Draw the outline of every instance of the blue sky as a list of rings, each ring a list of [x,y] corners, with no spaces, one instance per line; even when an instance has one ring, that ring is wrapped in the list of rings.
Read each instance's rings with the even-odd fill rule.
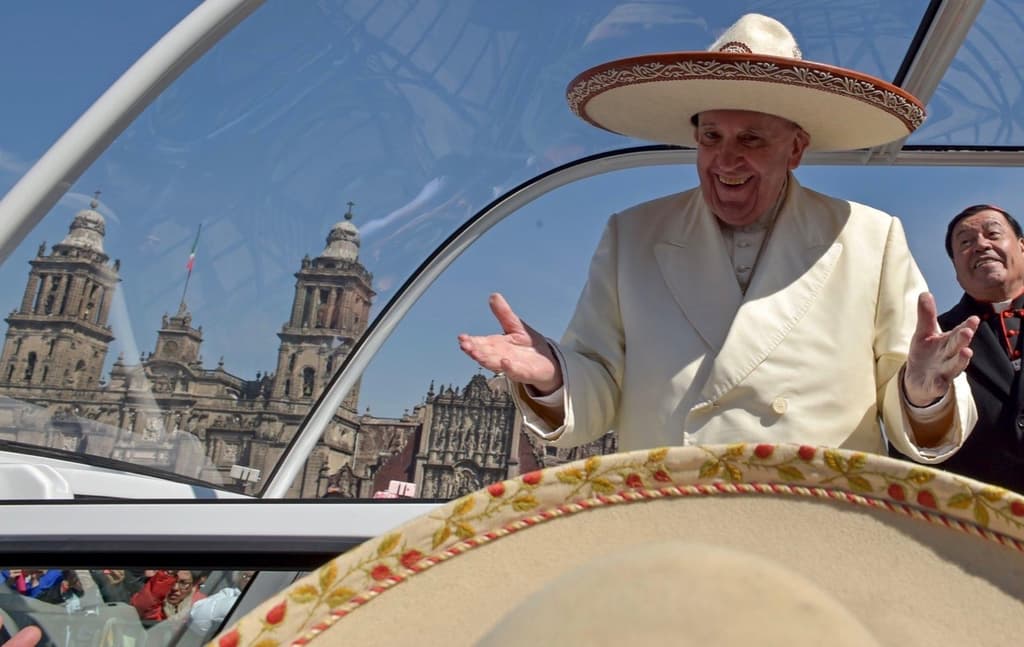
[[[212,369],[223,355],[227,371],[246,378],[275,367],[278,330],[289,314],[295,273],[304,254],[316,256],[351,199],[363,234],[362,261],[374,275],[378,308],[438,243],[491,198],[535,174],[581,155],[639,143],[590,128],[569,113],[561,94],[576,72],[614,57],[681,47],[703,48],[752,3],[576,0],[518,5],[487,2],[289,2],[271,0],[158,98],[81,178],[0,270],[0,312],[17,306],[35,248],[61,240],[74,214],[100,188],[108,254],[122,260],[122,308],[114,324],[118,340],[110,355],[152,350],[161,313],[174,311],[181,293],[189,247],[200,223],[204,228],[188,299],[196,325],[203,325],[205,365]],[[692,168],[670,167],[630,171],[591,179],[547,195],[501,224],[464,255],[413,310],[366,374],[361,403],[379,415],[395,415],[421,398],[431,380],[462,385],[476,370],[454,344],[457,332],[492,330],[486,294],[502,290],[526,319],[557,338],[571,311],[604,219],[619,208],[695,184]],[[0,191],[5,191],[132,61],[198,3],[182,0],[147,3],[125,0],[6,0],[0,4],[0,125]],[[797,174],[806,186],[875,206],[903,219],[916,258],[943,309],[960,298],[941,244],[945,224],[953,213],[974,202],[992,202],[1019,213],[1017,168],[804,167]],[[985,7],[986,33],[1004,44],[1007,56],[993,56],[987,39],[972,39],[930,107],[933,116],[913,141],[1004,144],[1022,140],[1014,111],[1022,90],[1013,60],[1024,60],[1013,4],[991,0]],[[894,76],[926,2],[817,3],[780,0],[755,5],[789,23],[809,59],[845,65],[887,78]]]

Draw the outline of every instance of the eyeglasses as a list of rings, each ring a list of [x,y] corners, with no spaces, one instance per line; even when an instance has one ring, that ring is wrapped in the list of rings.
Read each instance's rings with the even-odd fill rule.
[[[174,588],[180,588],[187,589],[192,587],[195,581],[189,580],[188,581],[182,580],[176,580],[173,585]]]

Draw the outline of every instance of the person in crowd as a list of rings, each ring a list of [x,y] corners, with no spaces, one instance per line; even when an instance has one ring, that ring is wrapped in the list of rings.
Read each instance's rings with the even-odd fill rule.
[[[130,603],[132,596],[144,586],[146,578],[143,570],[105,569],[95,569],[90,571],[103,600],[108,603],[119,602]]]
[[[234,606],[243,591],[253,576],[254,571],[235,571],[230,574],[230,583],[218,591],[202,599],[195,601],[190,611],[189,629],[204,636],[220,625]]]
[[[1024,233],[1018,221],[1008,211],[996,206],[980,204],[968,207],[954,216],[947,227],[945,247],[954,268],[957,281],[964,291],[960,302],[937,318],[943,330],[952,329],[971,319],[980,319],[981,323],[970,344],[973,355],[965,371],[978,412],[978,421],[970,437],[960,451],[942,464],[941,468],[1024,493],[1024,393],[1021,381],[1021,357],[1024,350],[1024,328],[1021,323],[1024,316]],[[907,458],[894,450],[893,455]]]
[[[132,596],[131,603],[136,609],[144,626],[149,626],[173,618],[187,618],[192,605],[205,597],[200,588],[206,576],[206,572],[187,570],[170,571],[166,570],[155,570],[149,577],[142,589]]]
[[[75,571],[62,569],[6,569],[0,571],[0,578],[12,589],[28,597],[52,604],[65,604],[84,595],[83,587]]]
[[[461,350],[482,366],[506,376],[527,428],[556,446],[579,446],[615,428],[622,451],[659,446],[737,442],[804,443],[886,453],[879,418],[897,449],[923,462],[941,462],[957,451],[972,430],[976,413],[964,375],[977,319],[968,319],[945,333],[938,328],[935,303],[909,250],[900,220],[880,211],[803,188],[793,174],[806,151],[868,148],[907,136],[924,118],[922,105],[906,92],[860,73],[804,61],[790,30],[774,19],[749,13],[732,26],[705,52],[681,52],[626,59],[602,65],[581,74],[568,87],[569,104],[581,118],[601,128],[634,137],[696,147],[699,188],[646,202],[611,217],[592,260],[588,278],[561,344],[547,339],[524,323],[499,293],[489,302],[502,334],[458,336]]]

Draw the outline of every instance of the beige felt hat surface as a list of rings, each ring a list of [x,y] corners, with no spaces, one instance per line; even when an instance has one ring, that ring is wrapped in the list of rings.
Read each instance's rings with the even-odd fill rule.
[[[874,455],[814,447],[740,444],[647,450],[593,458],[520,476],[462,497],[338,557],[260,606],[212,643],[224,647],[287,645],[405,645],[620,644],[630,640],[667,640],[679,645],[1009,645],[1024,635],[1024,496],[929,468]]]
[[[690,118],[702,111],[728,109],[757,111],[779,116],[798,124],[811,135],[810,151],[859,149],[883,144],[905,137],[921,125],[925,117],[924,107],[915,97],[900,88],[869,75],[829,65],[805,61],[791,32],[779,21],[759,14],[746,14],[705,51],[687,51],[652,54],[613,61],[587,70],[571,81],[566,92],[571,111],[595,126],[628,136],[663,143],[695,146]]]

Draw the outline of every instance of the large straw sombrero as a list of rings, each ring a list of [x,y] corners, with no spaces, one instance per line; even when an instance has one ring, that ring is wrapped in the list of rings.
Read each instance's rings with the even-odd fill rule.
[[[1015,645],[1024,633],[1024,496],[934,469],[880,456],[814,447],[739,444],[647,450],[593,458],[524,475],[464,496],[340,556],[260,606],[210,644],[224,647],[307,645],[621,644],[626,637],[670,638],[671,644],[762,645],[786,644]]]
[[[589,69],[572,80],[567,89],[567,100],[574,113],[595,126],[624,135],[657,142],[695,146],[691,118],[702,111],[727,109],[748,110],[776,115],[797,123],[812,136],[809,150],[849,150],[876,146],[905,137],[919,127],[925,118],[924,108],[916,98],[898,87],[871,76],[838,67],[803,60],[795,39],[783,23],[759,14],[744,15],[707,50],[662,53],[617,60]]]

